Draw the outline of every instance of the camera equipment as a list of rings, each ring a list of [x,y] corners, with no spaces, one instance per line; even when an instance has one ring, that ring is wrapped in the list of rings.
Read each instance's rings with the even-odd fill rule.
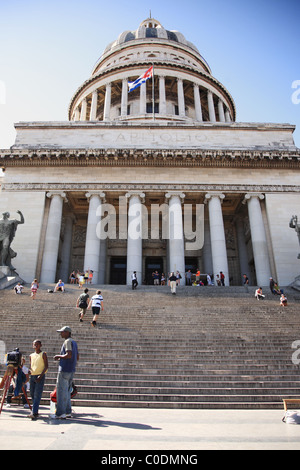
[[[12,365],[15,367],[20,367],[21,365],[22,358],[22,354],[19,350],[19,348],[17,348],[12,351],[13,352],[8,352],[6,355],[6,365]]]

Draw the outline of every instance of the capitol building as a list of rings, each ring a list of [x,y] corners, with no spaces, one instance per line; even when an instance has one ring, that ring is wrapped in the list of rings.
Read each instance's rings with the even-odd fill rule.
[[[18,218],[17,210],[24,215],[25,223],[18,228],[12,247],[17,254],[13,263],[22,280],[29,282],[36,278],[45,283],[54,283],[60,278],[68,282],[71,270],[93,270],[95,284],[131,284],[131,273],[136,270],[139,283],[151,283],[153,270],[166,274],[177,270],[183,275],[188,270],[216,276],[222,271],[225,275],[225,285],[240,286],[246,273],[252,285],[268,286],[271,276],[282,286],[289,286],[299,274],[299,243],[294,230],[289,227],[291,217],[300,213],[300,151],[295,145],[293,137],[295,126],[287,123],[236,122],[236,103],[228,90],[213,75],[209,65],[197,48],[182,32],[166,30],[159,21],[149,17],[134,31],[126,30],[107,46],[87,79],[75,92],[66,111],[68,120],[61,122],[16,122],[16,139],[12,148],[0,150],[1,166],[4,170],[0,194],[1,213],[7,210],[12,218]],[[259,115],[261,103],[257,103],[257,119]]]

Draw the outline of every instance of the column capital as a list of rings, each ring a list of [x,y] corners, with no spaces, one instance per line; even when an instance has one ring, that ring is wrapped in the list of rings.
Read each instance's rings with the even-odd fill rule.
[[[176,196],[180,198],[181,205],[184,202],[185,194],[179,191],[175,191],[173,192],[169,192],[165,194],[165,201],[168,202],[172,197]]]
[[[245,193],[244,199],[242,203],[245,204],[250,200],[252,199],[250,198],[257,198],[261,200],[264,200],[265,196],[261,193],[247,193],[246,195]]]
[[[104,200],[105,202],[105,198],[106,194],[105,193],[100,191],[101,192],[97,191],[90,191],[85,194],[85,197],[89,200],[94,196],[98,196],[99,198]]]
[[[225,194],[218,192],[212,192],[205,194],[205,203],[215,197],[219,198],[221,203],[223,203],[223,201],[225,198],[226,197]]]
[[[145,201],[145,197],[146,197],[145,193],[138,191],[131,191],[127,193],[126,192],[125,196],[128,200],[132,197],[136,196],[140,198],[142,203],[143,202]]]
[[[66,193],[61,191],[50,191],[46,193],[46,197],[51,199],[51,198],[55,196],[59,196],[66,202],[68,202]]]

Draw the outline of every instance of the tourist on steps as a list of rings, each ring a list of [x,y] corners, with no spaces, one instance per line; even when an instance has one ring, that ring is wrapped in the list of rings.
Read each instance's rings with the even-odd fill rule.
[[[32,399],[32,413],[28,417],[32,419],[32,420],[36,420],[38,416],[39,407],[42,396],[43,391],[45,382],[45,375],[48,369],[48,360],[46,352],[41,351],[42,345],[41,341],[37,339],[33,343],[33,347],[35,352],[30,355],[30,364],[29,368],[30,378],[30,392]]]
[[[71,417],[71,397],[72,383],[76,368],[77,362],[79,359],[78,347],[76,342],[71,337],[71,329],[69,326],[65,326],[56,331],[61,334],[61,336],[64,340],[60,354],[54,356],[54,360],[59,362],[59,366],[56,385],[57,403],[56,411],[55,415],[49,415],[53,419],[64,419],[67,417]]]
[[[265,297],[262,292],[262,287],[260,287],[256,290],[255,295],[256,299],[259,300],[264,299]]]
[[[169,284],[171,288],[172,295],[176,295],[176,287],[177,281],[176,283],[177,279],[176,276],[173,271],[172,273],[171,271],[169,279]]]
[[[79,315],[79,320],[82,324],[83,320],[83,318],[85,314],[88,307],[89,299],[88,288],[85,288],[83,293],[81,294],[80,295],[77,300],[76,307],[80,308],[81,309]]]
[[[93,316],[93,320],[91,323],[93,327],[96,327],[97,325],[97,320],[99,316],[100,312],[100,310],[104,311],[103,298],[99,289],[94,296],[91,299],[89,303],[88,308],[92,307]]]

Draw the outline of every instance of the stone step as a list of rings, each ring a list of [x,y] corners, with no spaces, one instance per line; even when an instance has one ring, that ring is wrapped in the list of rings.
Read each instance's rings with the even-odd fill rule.
[[[62,342],[56,330],[65,324],[72,326],[72,336],[78,341],[80,354],[75,380],[79,390],[73,404],[80,406],[108,406],[168,408],[245,408],[282,408],[282,398],[296,396],[299,389],[299,368],[292,364],[292,343],[299,338],[295,337],[299,321],[299,294],[288,291],[289,309],[280,309],[278,299],[267,293],[266,302],[258,302],[253,298],[255,287],[247,293],[244,288],[232,288],[210,287],[204,288],[180,287],[176,298],[172,297],[168,287],[140,286],[136,292],[124,286],[100,286],[105,300],[105,310],[100,316],[101,329],[93,329],[89,324],[92,315],[89,311],[83,324],[78,322],[78,311],[75,307],[76,300],[81,290],[69,285],[65,294],[49,294],[46,289],[54,286],[40,286],[36,302],[31,300],[29,295],[15,296],[13,292],[5,291],[0,293],[3,298],[0,308],[1,338],[9,351],[18,346],[27,357],[32,351],[32,340],[40,337],[50,360],[43,397],[43,404],[49,404],[50,391],[54,390],[58,365],[52,361],[53,355],[59,352]],[[14,307],[7,312],[6,304]],[[97,286],[88,287],[92,292]]]

